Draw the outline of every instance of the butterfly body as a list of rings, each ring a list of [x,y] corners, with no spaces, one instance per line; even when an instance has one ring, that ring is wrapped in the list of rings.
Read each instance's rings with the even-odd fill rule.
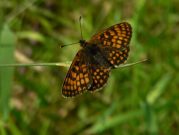
[[[108,79],[110,70],[125,62],[127,60],[129,49],[129,45],[128,45],[132,35],[132,29],[129,23],[124,22],[112,26],[103,31],[96,34],[88,41],[82,40],[79,42],[82,48],[79,50],[75,57],[65,78],[62,90],[62,95],[66,97],[73,97],[87,91],[93,92],[103,87],[106,83]]]
[[[89,63],[93,63],[94,65],[103,66],[107,68],[110,68],[112,66],[108,60],[107,59],[105,55],[105,52],[104,52],[99,44],[91,44],[87,42],[84,43],[87,45],[83,46],[85,45],[81,45],[83,48],[82,49],[84,53],[85,56],[86,54],[85,58],[86,57],[89,59],[87,60]]]

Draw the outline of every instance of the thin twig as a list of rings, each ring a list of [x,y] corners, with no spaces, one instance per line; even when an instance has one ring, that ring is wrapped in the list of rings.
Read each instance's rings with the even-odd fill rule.
[[[33,66],[56,66],[69,67],[69,64],[65,63],[29,63],[27,64],[1,64],[0,67],[21,67],[24,66],[22,67]]]
[[[145,59],[143,60],[142,60],[132,63],[122,65],[118,66],[118,68],[122,68],[131,66],[144,62],[148,60],[149,59]]]
[[[26,66],[24,67],[29,66],[55,66],[68,67],[71,65],[69,63],[71,62],[67,62],[65,63],[34,63],[20,64],[1,64],[0,67],[17,67]],[[122,65],[117,68],[122,68],[131,66],[144,62],[148,60],[146,59],[132,63]]]

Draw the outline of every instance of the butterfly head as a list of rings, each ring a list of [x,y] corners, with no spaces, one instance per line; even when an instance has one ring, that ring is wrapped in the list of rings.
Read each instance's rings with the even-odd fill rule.
[[[82,40],[79,41],[80,45],[80,46],[84,47],[88,44],[87,43],[86,41],[82,39]]]

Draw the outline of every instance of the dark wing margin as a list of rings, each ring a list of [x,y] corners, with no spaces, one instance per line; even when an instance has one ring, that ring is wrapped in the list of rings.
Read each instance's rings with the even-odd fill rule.
[[[91,87],[92,82],[92,78],[90,74],[89,66],[88,65],[88,60],[87,62],[85,54],[82,49],[76,54],[76,55],[68,71],[62,87],[62,95],[65,97],[73,97],[77,95],[81,94]]]

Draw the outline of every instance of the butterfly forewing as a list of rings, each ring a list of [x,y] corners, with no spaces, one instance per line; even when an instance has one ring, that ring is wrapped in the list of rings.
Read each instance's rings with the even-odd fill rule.
[[[82,50],[80,50],[75,57],[72,63],[64,81],[62,89],[62,93],[64,97],[72,97],[82,93],[90,87],[91,87],[92,79],[90,73],[89,67],[88,64],[88,60],[86,60],[87,58]]]
[[[94,43],[99,46],[100,46],[101,49],[103,54],[113,66],[114,67],[118,66],[120,64],[124,63],[127,59],[129,51],[129,45],[128,45],[130,41],[132,34],[132,29],[130,24],[126,22],[124,22],[112,26],[103,31],[98,33],[93,36],[89,42]]]
[[[112,26],[103,31],[98,33],[93,36],[89,42],[93,42],[99,44],[97,45],[101,44],[103,46],[109,46],[120,49],[121,48],[127,46],[129,44],[132,34],[132,29],[130,24],[126,22],[122,22],[124,23],[120,23]]]

